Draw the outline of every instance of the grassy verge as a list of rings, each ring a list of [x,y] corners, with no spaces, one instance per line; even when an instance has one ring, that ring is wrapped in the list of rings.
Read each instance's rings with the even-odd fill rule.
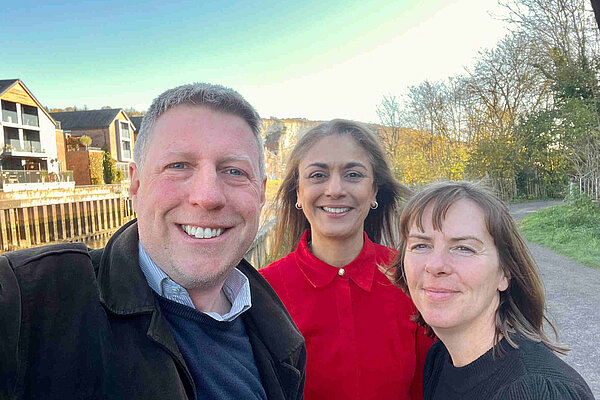
[[[583,195],[571,200],[568,205],[563,205],[540,210],[523,219],[520,223],[521,230],[526,238],[530,241],[551,249],[576,260],[585,265],[600,269],[600,207]]]

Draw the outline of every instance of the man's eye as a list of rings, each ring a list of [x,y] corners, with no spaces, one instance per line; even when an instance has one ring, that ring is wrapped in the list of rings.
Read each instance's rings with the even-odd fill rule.
[[[225,171],[225,172],[230,175],[237,176],[242,176],[246,174],[241,170],[236,168],[230,168]]]
[[[181,169],[185,168],[185,164],[181,162],[176,162],[168,165],[168,168],[171,169]]]

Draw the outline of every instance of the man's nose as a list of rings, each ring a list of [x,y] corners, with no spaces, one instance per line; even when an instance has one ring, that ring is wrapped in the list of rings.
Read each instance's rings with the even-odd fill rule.
[[[192,205],[196,205],[209,210],[221,208],[225,205],[226,201],[224,192],[223,183],[219,178],[218,172],[213,168],[200,168],[195,173],[189,187],[189,200]]]

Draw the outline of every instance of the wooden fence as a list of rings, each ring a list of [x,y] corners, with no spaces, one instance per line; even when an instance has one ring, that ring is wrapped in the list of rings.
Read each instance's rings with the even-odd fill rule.
[[[244,258],[249,262],[257,269],[265,267],[272,261],[269,257],[272,247],[272,234],[274,230],[275,222],[275,218],[273,217],[262,224],[253,243],[247,252]]]
[[[68,190],[55,190],[0,193],[0,253],[25,248],[61,242],[82,241],[86,242],[110,235],[123,224],[135,217],[131,202],[126,190],[118,185],[107,185],[95,187],[80,187]]]
[[[600,201],[600,166],[594,170],[592,170],[585,174],[579,177],[579,187],[580,193],[586,193],[592,200],[596,201]]]

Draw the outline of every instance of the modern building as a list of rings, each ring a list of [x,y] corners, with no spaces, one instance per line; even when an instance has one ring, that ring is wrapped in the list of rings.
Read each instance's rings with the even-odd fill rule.
[[[2,133],[0,137],[0,184],[3,191],[29,189],[40,184],[68,182],[70,177],[66,170],[65,159],[64,138],[62,130],[56,129],[56,122],[20,79],[16,79],[0,80],[1,119],[0,126]]]

